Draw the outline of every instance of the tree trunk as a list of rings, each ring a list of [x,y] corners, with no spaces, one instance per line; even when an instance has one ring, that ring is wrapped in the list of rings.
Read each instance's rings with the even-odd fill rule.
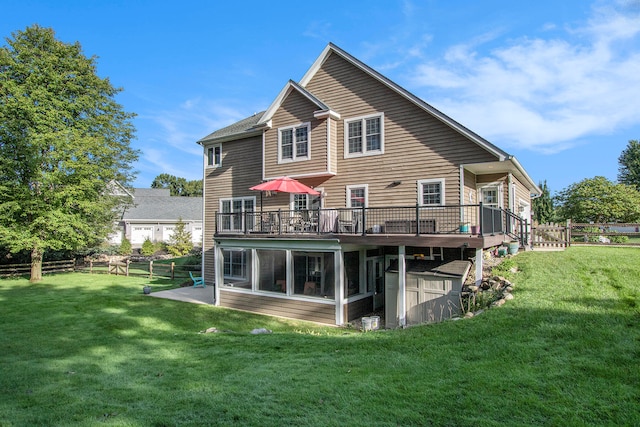
[[[42,280],[42,264],[43,254],[40,248],[33,248],[31,254],[31,271],[30,282],[34,283],[38,282]]]

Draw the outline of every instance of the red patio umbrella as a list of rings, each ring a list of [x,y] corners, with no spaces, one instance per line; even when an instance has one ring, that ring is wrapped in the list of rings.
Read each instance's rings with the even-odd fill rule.
[[[305,185],[294,179],[284,175],[283,177],[272,180],[250,187],[250,190],[264,191],[281,192],[299,194],[306,194],[318,196],[320,193],[312,188]]]

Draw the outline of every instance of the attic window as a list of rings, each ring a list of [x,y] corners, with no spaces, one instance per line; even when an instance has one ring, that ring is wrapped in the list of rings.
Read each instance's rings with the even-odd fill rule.
[[[278,144],[279,162],[284,162],[305,160],[309,160],[310,142],[310,123],[306,122],[299,125],[278,129]]]

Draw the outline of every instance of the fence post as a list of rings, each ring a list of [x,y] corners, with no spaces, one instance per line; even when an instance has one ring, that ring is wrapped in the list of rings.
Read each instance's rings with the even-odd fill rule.
[[[153,276],[153,261],[152,259],[149,263],[149,279],[151,280]]]
[[[130,261],[128,258],[126,261],[126,269],[125,273],[128,278],[129,275],[129,267]]]
[[[566,224],[566,238],[567,240],[566,245],[567,247],[571,246],[572,234],[572,226],[571,219],[567,219]]]
[[[176,277],[174,275],[175,269],[175,262],[171,262],[171,278],[172,280]]]
[[[89,261],[90,267],[90,274],[94,273],[93,272],[93,261],[91,260]]]

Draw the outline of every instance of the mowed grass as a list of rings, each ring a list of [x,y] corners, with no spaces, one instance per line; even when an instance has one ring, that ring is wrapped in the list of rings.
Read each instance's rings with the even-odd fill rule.
[[[152,298],[141,294],[145,279],[83,274],[47,275],[41,283],[34,285],[23,279],[0,280],[0,425],[111,425],[134,426],[197,425],[280,426],[379,426],[436,425],[485,426],[512,425],[640,425],[640,248],[575,247],[563,252],[526,252],[512,258],[519,272],[507,273],[515,284],[514,300],[471,319],[397,330],[367,333],[236,312],[220,308]],[[250,330],[263,327],[273,330],[270,335],[250,335]],[[208,327],[217,327],[223,333],[199,334]]]

